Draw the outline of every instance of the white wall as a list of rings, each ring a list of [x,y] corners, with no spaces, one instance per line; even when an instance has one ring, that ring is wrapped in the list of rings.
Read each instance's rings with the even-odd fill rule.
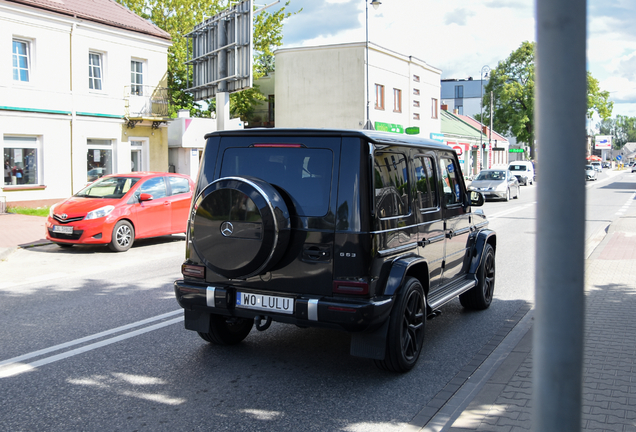
[[[276,51],[275,94],[276,127],[304,127],[362,129],[366,122],[367,103],[366,70],[366,47],[364,43],[347,44],[283,49]],[[399,125],[405,128],[413,126],[419,127],[422,135],[428,138],[431,133],[439,133],[441,124],[439,110],[441,71],[430,66],[420,60],[387,50],[374,44],[369,44],[369,116],[371,121]],[[375,95],[376,83],[385,87],[384,109],[375,109]],[[401,112],[394,112],[393,89],[402,90]],[[432,118],[431,99],[437,99],[438,118]],[[413,100],[419,101],[420,107],[413,107]],[[419,82],[414,82],[414,74],[420,78]],[[419,90],[419,95],[413,95],[415,89]],[[419,113],[419,120],[413,117]]]

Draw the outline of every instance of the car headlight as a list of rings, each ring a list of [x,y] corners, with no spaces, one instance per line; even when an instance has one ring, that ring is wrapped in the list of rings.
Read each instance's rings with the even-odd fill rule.
[[[97,219],[98,218],[104,217],[111,213],[114,209],[115,207],[111,205],[108,205],[89,212],[85,218],[85,220]]]

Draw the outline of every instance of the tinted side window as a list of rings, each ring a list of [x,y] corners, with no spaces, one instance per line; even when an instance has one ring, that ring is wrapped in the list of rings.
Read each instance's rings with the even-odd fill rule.
[[[168,177],[171,188],[172,195],[182,194],[190,191],[190,187],[189,183],[187,179],[182,177],[174,177],[170,176],[172,177]]]
[[[415,169],[417,198],[421,209],[437,207],[437,185],[435,173],[436,172],[433,158],[429,156],[419,156],[414,159]]]
[[[153,199],[157,199],[166,197],[166,187],[164,177],[156,177],[147,180],[141,185],[139,189],[139,193],[147,193],[152,195]]]
[[[442,178],[442,185],[444,196],[444,203],[447,205],[451,205],[461,203],[463,198],[459,177],[460,173],[453,159],[449,157],[443,156],[440,158]]]
[[[375,195],[376,214],[383,218],[404,215],[408,214],[409,210],[407,164],[407,160],[405,154],[400,153],[376,152],[374,160],[374,173]]]

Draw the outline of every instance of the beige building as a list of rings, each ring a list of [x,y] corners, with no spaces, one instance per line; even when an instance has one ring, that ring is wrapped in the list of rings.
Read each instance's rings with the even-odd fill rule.
[[[5,169],[0,198],[9,204],[50,203],[73,194],[90,181],[104,174],[145,170],[168,171],[168,140],[167,136],[168,102],[166,86],[167,52],[171,42],[168,34],[114,2],[106,0],[67,0],[60,2],[41,0],[0,0],[0,97],[0,145]]]
[[[275,96],[275,127],[304,127],[362,129],[367,121],[367,93],[369,97],[369,118],[376,130],[404,133],[407,128],[419,128],[419,134],[427,138],[440,133],[440,121],[439,108],[441,71],[416,58],[400,54],[370,43],[369,48],[368,87],[367,89],[366,43],[344,44],[283,49],[276,51]]]

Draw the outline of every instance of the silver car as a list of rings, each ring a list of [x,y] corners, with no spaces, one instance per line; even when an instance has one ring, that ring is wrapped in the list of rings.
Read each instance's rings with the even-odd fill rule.
[[[586,176],[586,180],[597,180],[598,178],[598,172],[593,165],[587,165],[585,166]]]
[[[520,185],[516,176],[512,174],[510,170],[504,169],[487,169],[480,172],[477,177],[473,180],[468,189],[473,191],[477,191],[483,194],[485,198],[503,199],[509,201],[512,197],[519,198],[520,194]]]

